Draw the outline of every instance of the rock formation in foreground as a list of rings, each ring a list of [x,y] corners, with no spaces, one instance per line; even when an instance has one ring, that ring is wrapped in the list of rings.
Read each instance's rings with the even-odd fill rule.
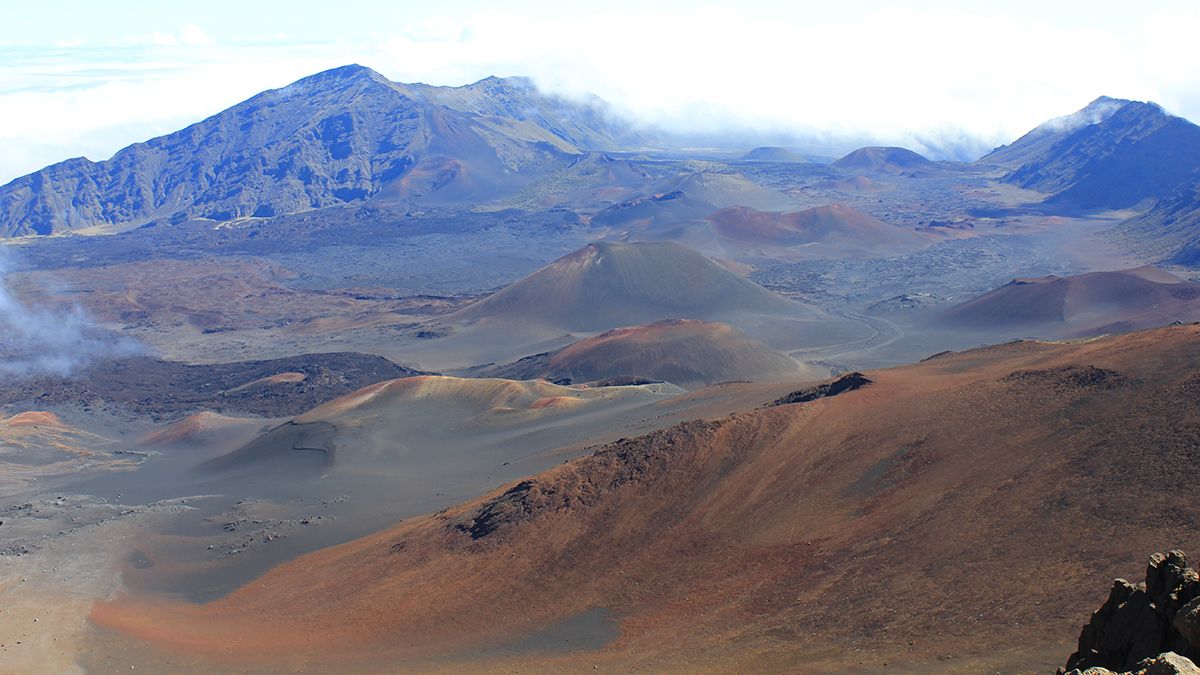
[[[1123,579],[1115,580],[1108,599],[1092,616],[1081,632],[1076,653],[1068,659],[1065,671],[1070,675],[1102,675],[1115,672],[1150,675],[1179,673],[1200,675],[1200,669],[1191,661],[1200,657],[1200,575],[1186,565],[1186,557],[1182,551],[1173,550],[1166,554],[1156,553],[1150,557],[1145,582],[1133,584]]]

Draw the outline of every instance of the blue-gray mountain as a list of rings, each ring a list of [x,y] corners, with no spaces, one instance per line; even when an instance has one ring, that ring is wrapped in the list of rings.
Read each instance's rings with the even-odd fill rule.
[[[1200,264],[1200,170],[1190,176],[1186,182],[1166,198],[1161,200],[1150,210],[1123,223],[1119,229],[1134,246],[1170,263],[1192,266]]]
[[[1200,171],[1200,127],[1182,118],[1171,115],[1155,104],[1101,97],[1078,112],[1046,122],[1011,144],[995,150],[978,161],[1012,168],[1004,181],[1048,194],[1049,203],[1080,209],[1118,209],[1150,205],[1156,200],[1167,198],[1187,185],[1195,185]]]
[[[176,222],[198,218],[225,220],[246,216],[270,216],[351,202],[426,203],[482,202],[514,191],[538,177],[568,164],[586,151],[630,145],[636,141],[624,127],[607,119],[605,105],[598,99],[571,101],[541,94],[526,78],[489,78],[460,88],[394,83],[366,67],[351,65],[312,75],[284,88],[267,91],[183,130],[125,148],[105,162],[76,157],[0,186],[0,236],[56,233],[96,226],[132,227],[153,222]]]

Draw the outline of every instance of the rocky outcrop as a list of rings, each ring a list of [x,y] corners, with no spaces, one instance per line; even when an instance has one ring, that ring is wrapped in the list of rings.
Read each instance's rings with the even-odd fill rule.
[[[770,403],[768,407],[813,401],[822,398],[830,397],[858,389],[873,382],[861,373],[857,372],[852,372],[844,375],[831,382],[825,383],[809,388],[792,392]]]
[[[471,521],[457,523],[454,529],[468,534],[472,540],[478,540],[491,534],[504,525],[517,522],[528,516],[535,508],[529,493],[540,485],[531,479],[520,482],[495,499],[489,501],[475,513]]]
[[[503,539],[505,531],[556,511],[591,508],[620,486],[638,483],[649,485],[661,480],[673,466],[690,461],[721,426],[719,422],[696,420],[631,439],[622,438],[601,447],[588,457],[567,465],[556,471],[521,481],[483,503],[477,508],[447,523],[447,530],[468,536],[471,543],[487,538]]]
[[[1114,671],[1140,673],[1200,673],[1188,659],[1200,658],[1200,643],[1195,640],[1200,631],[1200,576],[1186,565],[1186,557],[1182,551],[1174,550],[1166,554],[1156,553],[1151,556],[1144,582],[1135,584],[1122,579],[1115,580],[1108,599],[1094,614],[1080,634],[1077,651],[1067,660],[1066,671],[1095,675]],[[1182,664],[1192,670],[1181,669],[1171,664]]]
[[[1039,388],[1057,391],[1092,390],[1108,390],[1126,386],[1130,379],[1117,371],[1088,365],[1080,366],[1072,365],[1039,370],[1018,370],[1001,379],[1002,382],[1029,388]]]
[[[1193,598],[1178,611],[1173,622],[1173,626],[1183,638],[1193,645],[1200,645],[1200,598]]]
[[[1071,671],[1066,675],[1200,675],[1200,670],[1190,659],[1171,652],[1167,652],[1156,657],[1144,659],[1137,664],[1132,670],[1121,673],[1102,667],[1091,667],[1083,670],[1077,669]]]

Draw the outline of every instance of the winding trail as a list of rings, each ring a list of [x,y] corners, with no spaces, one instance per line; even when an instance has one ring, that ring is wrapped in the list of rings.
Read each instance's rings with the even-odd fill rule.
[[[866,338],[835,345],[793,350],[786,353],[795,358],[806,361],[826,362],[839,365],[847,365],[859,368],[887,363],[896,359],[881,358],[876,355],[879,350],[901,340],[906,334],[903,328],[893,321],[846,310],[828,310],[833,314],[865,326],[871,330],[873,334]],[[874,356],[864,358],[865,354]]]

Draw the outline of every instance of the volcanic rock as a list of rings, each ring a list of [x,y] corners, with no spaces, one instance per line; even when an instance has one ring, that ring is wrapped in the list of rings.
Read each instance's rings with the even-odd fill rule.
[[[1144,672],[1177,672],[1169,670],[1149,670],[1166,666],[1140,663],[1145,659],[1153,659],[1166,652],[1193,659],[1200,657],[1200,645],[1190,641],[1176,626],[1178,616],[1182,611],[1189,634],[1194,635],[1194,622],[1197,603],[1193,602],[1200,594],[1200,581],[1195,570],[1186,567],[1186,555],[1177,549],[1166,554],[1156,553],[1150,557],[1145,582],[1136,584],[1120,579],[1115,580],[1108,599],[1094,614],[1081,633],[1077,651],[1067,660],[1066,669],[1086,672],[1088,668],[1099,667],[1121,671]]]
[[[813,387],[792,392],[770,403],[769,407],[812,401],[821,398],[836,396],[840,394],[858,389],[872,382],[860,372],[852,372],[844,375],[831,382],[821,384]]]

